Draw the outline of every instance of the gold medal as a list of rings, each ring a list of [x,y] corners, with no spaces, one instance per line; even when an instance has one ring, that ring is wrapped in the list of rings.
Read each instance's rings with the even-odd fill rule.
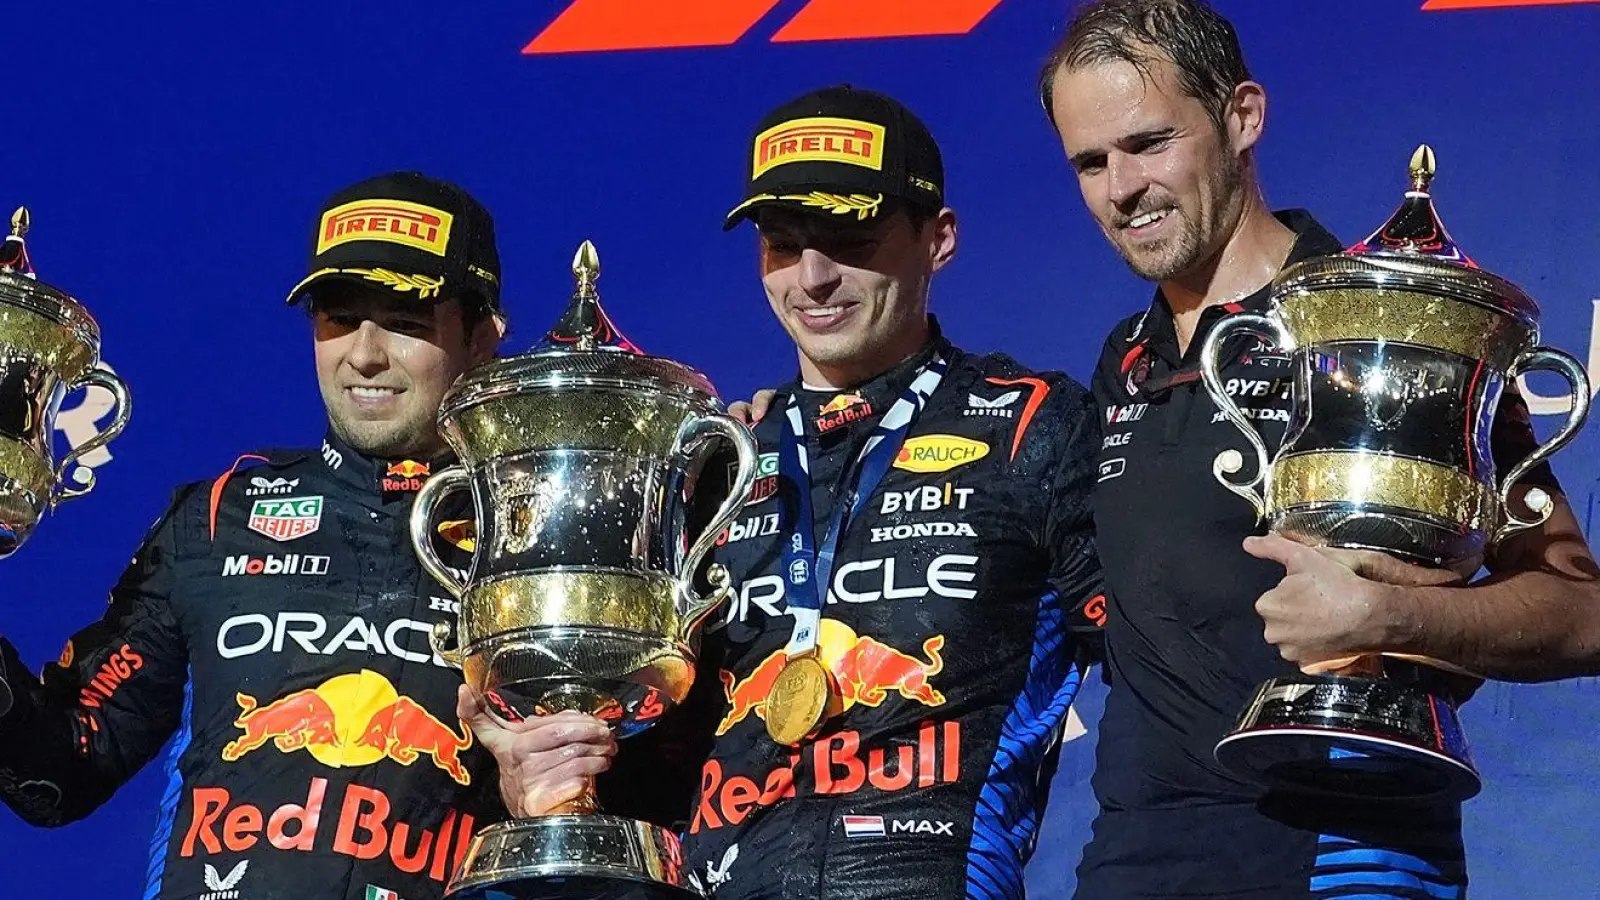
[[[776,743],[794,747],[818,732],[833,709],[839,706],[831,675],[815,655],[790,658],[776,677],[765,704],[765,723],[768,734]]]

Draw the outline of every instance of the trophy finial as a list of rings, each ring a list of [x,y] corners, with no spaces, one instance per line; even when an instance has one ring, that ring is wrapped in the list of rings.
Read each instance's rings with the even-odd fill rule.
[[[1437,171],[1435,154],[1432,148],[1425,143],[1418,146],[1411,158],[1408,170],[1412,180],[1412,191],[1427,191]]]
[[[572,271],[579,284],[580,290],[585,286],[591,286],[597,281],[600,274],[600,263],[597,249],[593,242],[586,239],[580,245],[575,254],[572,266]]]
[[[28,278],[37,279],[26,244],[25,237],[31,226],[31,215],[26,207],[19,206],[11,218],[10,233],[0,243],[0,272],[18,274]]]
[[[575,254],[572,265],[572,272],[577,282],[577,287],[565,312],[536,348],[540,351],[552,350],[587,351],[606,350],[642,353],[638,348],[618,331],[601,305],[595,285],[600,273],[599,253],[592,241],[584,240]]]

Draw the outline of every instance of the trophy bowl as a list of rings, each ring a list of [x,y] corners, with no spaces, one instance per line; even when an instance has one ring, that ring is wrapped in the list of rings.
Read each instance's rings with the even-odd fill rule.
[[[1381,551],[1416,564],[1470,572],[1496,543],[1520,531],[1541,526],[1554,509],[1552,496],[1535,486],[1522,495],[1532,517],[1519,514],[1513,492],[1528,472],[1574,437],[1586,417],[1591,389],[1581,364],[1561,351],[1539,346],[1538,305],[1514,284],[1477,267],[1448,236],[1432,204],[1433,153],[1424,145],[1411,160],[1412,187],[1400,208],[1382,229],[1351,250],[1291,266],[1273,283],[1268,314],[1237,313],[1220,321],[1201,346],[1201,373],[1210,395],[1255,451],[1254,477],[1239,481],[1246,457],[1235,449],[1218,455],[1213,472],[1222,484],[1251,503],[1271,531],[1310,545]],[[1474,679],[1473,674],[1439,661],[1385,654],[1323,663],[1263,684],[1235,727],[1215,748],[1219,763],[1248,779],[1273,787],[1378,800],[1467,799],[1481,788],[1445,672]],[[1274,456],[1225,389],[1218,371],[1227,342],[1243,333],[1261,337],[1288,354],[1293,375],[1290,418],[1282,445]],[[1572,383],[1572,407],[1560,431],[1500,478],[1489,441],[1503,391],[1519,374],[1536,369],[1555,371]]]
[[[685,698],[693,681],[699,626],[728,594],[727,571],[711,566],[703,593],[695,579],[719,532],[735,520],[757,476],[757,445],[746,427],[724,414],[714,388],[701,373],[670,360],[642,354],[615,330],[592,289],[599,261],[586,241],[574,266],[580,288],[562,319],[535,351],[486,364],[462,376],[445,396],[439,414],[440,431],[460,462],[434,475],[419,493],[411,516],[412,541],[425,567],[461,602],[457,629],[435,629],[435,649],[459,667],[492,714],[509,723],[572,709],[594,715],[623,737],[641,732]],[[591,790],[555,815],[492,825],[475,839],[447,895],[453,897],[601,896],[605,885],[662,896],[694,896],[684,882],[676,835],[648,823],[599,814]],[[477,524],[471,567],[464,574],[446,568],[431,545],[441,501],[460,491],[471,494]],[[738,462],[732,485],[712,459],[731,450]]]
[[[78,459],[110,443],[125,427],[132,409],[128,390],[119,377],[99,366],[100,329],[85,307],[69,295],[38,281],[30,264],[24,239],[31,223],[27,208],[19,208],[13,216],[10,234],[0,246],[0,559],[15,552],[31,535],[45,513],[61,501],[86,495],[94,486],[93,470],[84,469],[88,477],[82,484],[70,484],[68,476]],[[110,426],[66,455],[57,466],[53,446],[56,416],[67,393],[93,386],[103,387],[116,398],[116,413]]]

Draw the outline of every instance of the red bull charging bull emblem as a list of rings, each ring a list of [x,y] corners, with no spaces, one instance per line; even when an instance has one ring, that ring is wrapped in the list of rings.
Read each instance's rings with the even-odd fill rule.
[[[386,758],[409,767],[424,755],[461,785],[471,784],[470,774],[459,755],[472,745],[472,734],[463,721],[459,734],[410,698],[399,694],[385,677],[370,670],[333,677],[315,688],[296,691],[263,706],[248,694],[236,694],[241,711],[234,722],[244,733],[224,746],[221,757],[231,763],[270,742],[283,753],[304,749],[321,763],[335,768],[371,764]]]
[[[929,707],[941,706],[946,701],[944,695],[932,687],[929,680],[943,669],[940,653],[945,643],[944,635],[934,635],[923,641],[924,661],[868,636],[858,636],[848,625],[826,618],[819,623],[818,655],[834,678],[842,703],[841,713],[858,704],[876,708],[892,693]],[[719,673],[729,704],[729,709],[715,733],[720,736],[753,714],[765,720],[767,697],[787,658],[780,649],[769,655],[744,679],[738,680],[726,669]]]

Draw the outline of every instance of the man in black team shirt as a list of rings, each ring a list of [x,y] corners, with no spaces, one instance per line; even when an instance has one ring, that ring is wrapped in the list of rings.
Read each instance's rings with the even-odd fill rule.
[[[706,636],[696,689],[711,688],[712,714],[698,729],[713,740],[686,832],[685,857],[696,882],[722,900],[753,898],[1022,898],[1022,866],[1031,853],[1059,729],[1079,683],[1078,663],[1096,642],[1102,605],[1088,502],[1098,435],[1088,392],[1062,374],[1031,372],[1004,356],[968,354],[948,343],[928,313],[929,282],[956,252],[956,218],[945,203],[940,152],[926,128],[900,103],[865,91],[834,87],[799,98],[768,115],[752,142],[746,198],[728,217],[729,228],[749,217],[759,232],[762,282],[774,313],[798,348],[799,378],[779,390],[773,412],[756,426],[764,473],[746,511],[715,552],[739,588],[730,606]],[[524,790],[516,811],[537,815],[573,794],[586,777],[608,767],[614,746],[603,727],[564,715],[534,724],[511,743],[479,732]],[[834,710],[815,733],[780,742],[773,726],[790,720],[768,704],[779,671],[814,658],[833,681]]]
[[[1292,672],[1291,664],[1385,649],[1423,654],[1495,677],[1541,680],[1594,670],[1600,638],[1594,562],[1564,499],[1545,527],[1508,540],[1488,563],[1493,577],[1470,587],[1383,584],[1424,580],[1429,574],[1373,554],[1318,550],[1258,533],[1252,508],[1217,484],[1210,469],[1216,454],[1239,441],[1198,379],[1197,356],[1208,329],[1232,310],[1265,311],[1266,287],[1283,266],[1341,249],[1340,242],[1303,211],[1270,212],[1256,180],[1253,151],[1265,122],[1266,96],[1247,71],[1232,26],[1205,5],[1191,0],[1104,0],[1079,10],[1041,73],[1041,92],[1092,215],[1134,272],[1159,285],[1153,303],[1112,330],[1092,383],[1105,428],[1095,503],[1099,543],[1111,598],[1106,633],[1110,693],[1100,731],[1094,787],[1101,809],[1079,870],[1078,900],[1213,898],[1244,900],[1317,897],[1460,898],[1466,883],[1458,804],[1389,808],[1275,796],[1234,778],[1215,762],[1213,751],[1261,680]],[[1283,357],[1251,352],[1227,360],[1223,374],[1272,448],[1282,440],[1289,400]],[[1501,472],[1534,446],[1524,404],[1508,389],[1497,417],[1493,448]],[[1561,495],[1547,467],[1527,481]]]

